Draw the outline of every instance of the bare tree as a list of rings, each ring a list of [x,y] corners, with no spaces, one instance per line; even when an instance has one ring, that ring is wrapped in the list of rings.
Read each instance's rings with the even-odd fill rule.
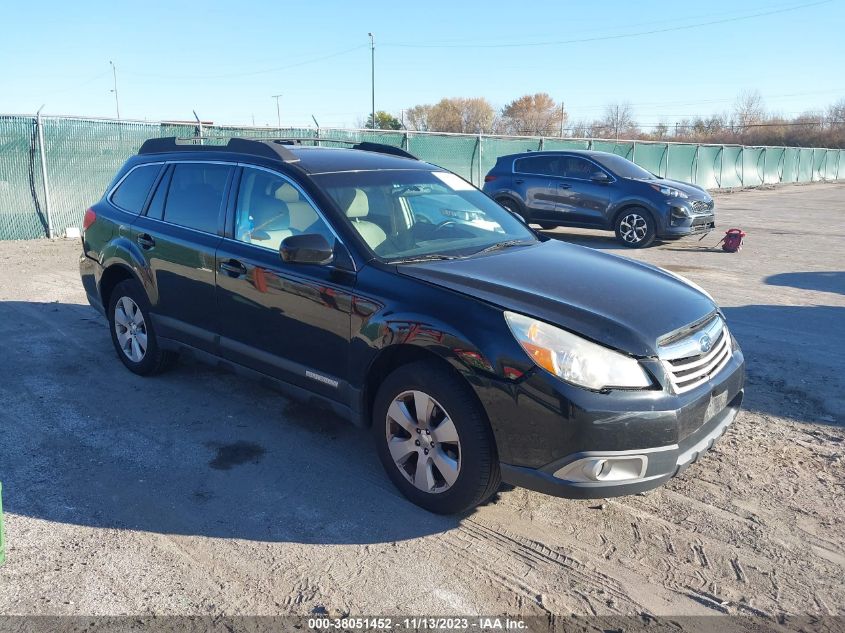
[[[502,131],[513,134],[548,136],[561,134],[567,118],[567,114],[562,104],[558,104],[546,93],[537,93],[533,95],[525,95],[507,104],[502,111]]]
[[[594,124],[595,131],[602,130],[602,136],[615,139],[636,137],[639,133],[639,129],[634,118],[632,107],[630,103],[617,103],[608,105],[605,109],[604,115],[602,119]]]
[[[761,94],[756,90],[752,91],[745,91],[740,94],[737,99],[734,108],[734,118],[736,131],[740,134],[744,134],[753,126],[761,124],[765,119],[765,109]]]
[[[590,134],[589,128],[589,124],[585,121],[577,121],[572,124],[570,130],[572,138],[587,138]]]

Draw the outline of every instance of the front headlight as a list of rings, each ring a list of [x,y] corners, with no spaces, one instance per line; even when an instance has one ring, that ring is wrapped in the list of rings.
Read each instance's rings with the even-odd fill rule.
[[[565,381],[594,390],[609,388],[646,388],[653,384],[637,360],[591,342],[571,333],[523,315],[511,312],[504,312],[505,318],[512,333],[534,363]]]
[[[665,196],[683,199],[688,199],[688,195],[682,191],[678,189],[664,185],[658,184],[651,184],[650,186],[655,190]]]

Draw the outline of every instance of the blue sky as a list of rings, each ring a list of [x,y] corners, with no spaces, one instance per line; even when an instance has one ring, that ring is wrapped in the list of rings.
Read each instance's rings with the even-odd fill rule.
[[[399,114],[400,109],[450,96],[484,96],[497,108],[525,93],[544,91],[565,102],[571,120],[597,118],[606,103],[630,101],[641,124],[673,121],[684,116],[730,110],[739,91],[759,89],[769,109],[789,115],[808,109],[820,109],[845,96],[845,36],[845,0],[712,1],[704,3],[623,1],[587,2],[442,1],[388,2],[297,1],[111,2],[10,2],[4,7],[0,43],[0,113],[31,113],[45,103],[44,113],[114,117],[110,59],[117,65],[121,117],[136,119],[189,119],[194,108],[203,119],[232,124],[276,124],[276,107],[271,95],[281,93],[282,125],[308,125],[313,114],[323,126],[354,126],[365,118],[370,109],[370,30],[376,36],[376,107]]]

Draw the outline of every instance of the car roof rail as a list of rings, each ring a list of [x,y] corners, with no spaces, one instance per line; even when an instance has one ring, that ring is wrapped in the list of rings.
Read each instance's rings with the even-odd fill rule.
[[[236,137],[221,137],[202,136],[198,137],[164,137],[148,139],[143,143],[138,152],[139,155],[181,151],[188,152],[207,151],[230,152],[255,155],[275,159],[280,159],[288,163],[294,163],[300,160],[284,143],[279,143],[272,139],[251,139]],[[225,145],[207,145],[202,142],[206,140],[219,140],[225,138],[229,139]]]
[[[301,144],[304,142],[329,142],[350,145],[351,149],[365,151],[394,155],[415,160],[420,160],[416,156],[401,148],[387,144],[365,141],[358,141],[343,139],[320,137],[291,137],[287,138],[276,138],[275,141],[287,144]]]

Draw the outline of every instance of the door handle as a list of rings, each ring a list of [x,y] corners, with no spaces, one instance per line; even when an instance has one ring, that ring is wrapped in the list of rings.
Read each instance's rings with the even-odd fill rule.
[[[524,179],[520,178],[516,178],[518,179],[514,179],[514,183],[518,184],[522,184],[524,183]]]
[[[220,265],[220,270],[225,272],[234,277],[240,276],[246,274],[247,268],[240,262],[231,258],[230,260],[222,262]]]
[[[143,233],[137,236],[136,240],[139,245],[144,249],[152,249],[155,245],[155,241],[149,234]]]
[[[571,184],[565,183],[558,183],[558,188],[561,189],[569,189],[573,186]]]

